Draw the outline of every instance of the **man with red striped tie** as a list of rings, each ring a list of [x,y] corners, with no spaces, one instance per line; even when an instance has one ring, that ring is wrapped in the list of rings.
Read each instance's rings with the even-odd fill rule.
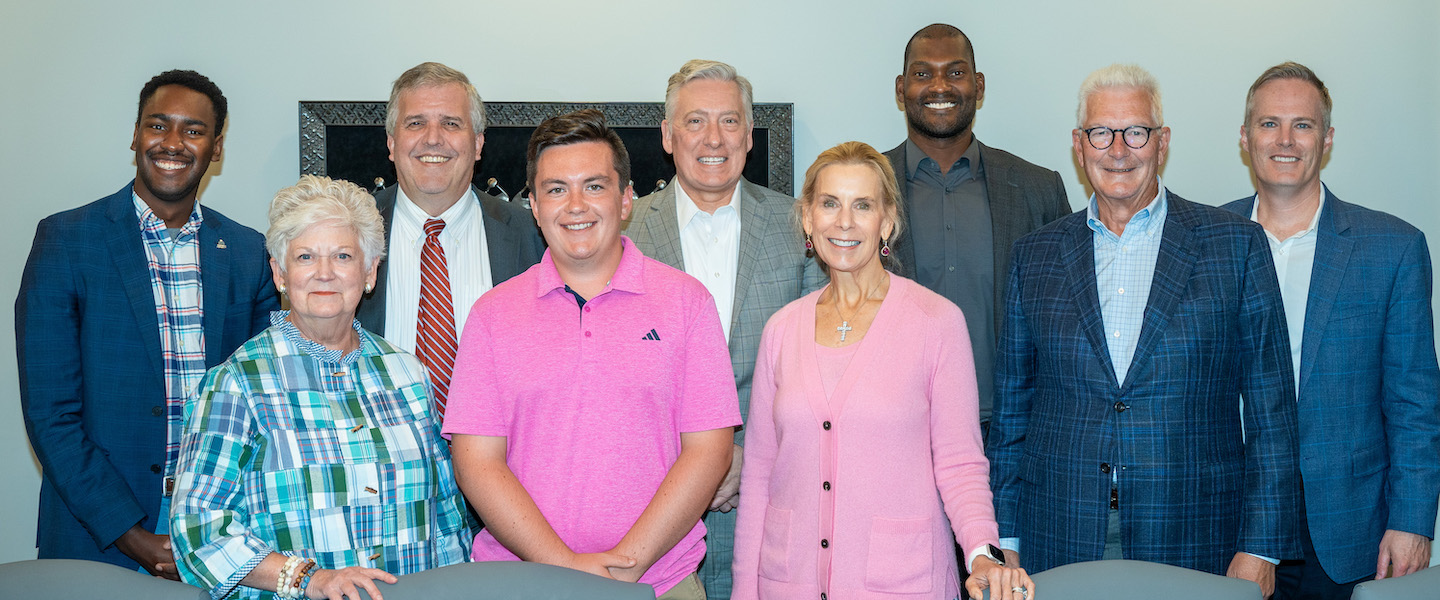
[[[538,262],[545,249],[532,216],[523,208],[478,191],[471,183],[484,140],[485,117],[482,99],[464,73],[433,61],[408,69],[393,84],[386,117],[387,143],[399,183],[374,194],[386,226],[387,256],[380,264],[374,292],[362,301],[356,315],[364,327],[416,355],[429,370],[437,418],[444,418],[458,339],[472,304],[486,291]]]

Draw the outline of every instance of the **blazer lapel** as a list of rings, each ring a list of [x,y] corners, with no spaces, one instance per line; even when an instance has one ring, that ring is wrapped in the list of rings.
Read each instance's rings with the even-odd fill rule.
[[[1192,230],[1194,226],[1192,210],[1183,199],[1163,190],[1167,195],[1167,218],[1165,223],[1141,330],[1126,379],[1126,383],[1134,379],[1133,375],[1141,371],[1139,367],[1147,359],[1165,328],[1187,288],[1197,257],[1191,249]]]
[[[477,189],[472,186],[472,190],[479,201],[486,240],[486,247],[491,268],[492,283],[503,282],[519,274],[521,270],[519,254],[519,243],[513,230],[509,225],[510,215],[504,210],[503,201]]]
[[[684,270],[684,263],[680,243],[680,233],[675,204],[677,200],[675,179],[672,178],[671,183],[658,193],[656,198],[649,208],[649,213],[642,217],[652,239],[655,254],[651,257],[679,270]]]
[[[131,188],[127,186],[116,198],[110,207],[108,215],[112,222],[106,242],[116,272],[120,278],[137,324],[143,349],[155,373],[163,373],[162,355],[152,280],[148,267],[148,261],[131,197]]]
[[[1114,386],[1118,386],[1104,333],[1103,314],[1099,305],[1092,234],[1084,220],[1076,220],[1069,228],[1065,246],[1061,250],[1061,265],[1070,265],[1075,268],[1066,269],[1065,279],[1069,297],[1073,299],[1073,304],[1080,327],[1096,355],[1102,363]]]
[[[979,147],[981,165],[985,172],[985,189],[991,216],[993,248],[992,252],[994,285],[995,326],[998,333],[1004,314],[1004,296],[1006,288],[1004,284],[1008,276],[1010,247],[1006,240],[1016,240],[1029,232],[1028,210],[1011,170],[1010,164],[999,154],[988,152],[989,148],[981,143]]]
[[[765,201],[764,194],[752,192],[748,187],[754,185],[742,178],[740,182],[742,199],[739,213],[741,225],[741,234],[731,319],[731,332],[736,328],[759,258],[759,253],[763,247],[763,234],[771,226],[766,216],[768,211],[760,210],[760,203]]]
[[[1317,238],[1311,279],[1307,302],[1302,342],[1300,383],[1299,390],[1303,390],[1316,361],[1316,354],[1324,336],[1330,313],[1339,294],[1345,271],[1354,246],[1354,241],[1345,236],[1349,226],[1345,205],[1327,191],[1325,203],[1317,225]]]
[[[224,328],[226,322],[231,274],[231,250],[223,243],[224,223],[213,213],[205,215],[199,234],[198,250],[201,272],[203,317],[202,321],[205,338],[207,364],[217,364],[227,356],[216,356],[222,351]]]

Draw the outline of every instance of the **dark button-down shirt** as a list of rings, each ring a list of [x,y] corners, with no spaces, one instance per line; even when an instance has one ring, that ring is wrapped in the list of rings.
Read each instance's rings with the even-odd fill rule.
[[[972,344],[979,391],[981,421],[989,420],[993,404],[993,372],[996,337],[993,300],[995,282],[992,222],[978,142],[973,140],[964,154],[943,175],[938,164],[911,141],[907,141],[907,155],[905,200],[912,230],[903,234],[911,236],[915,250],[914,271],[918,282],[955,303],[963,312]]]

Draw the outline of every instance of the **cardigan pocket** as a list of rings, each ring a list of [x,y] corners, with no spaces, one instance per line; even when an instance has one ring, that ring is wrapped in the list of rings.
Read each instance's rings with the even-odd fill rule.
[[[767,505],[762,536],[758,569],[758,575],[762,578],[779,582],[788,582],[790,578],[789,566],[790,546],[790,525],[792,511]]]
[[[930,592],[933,584],[934,556],[932,520],[928,518],[900,520],[875,517],[872,521],[866,571],[865,586],[868,591],[897,594],[918,594]]]

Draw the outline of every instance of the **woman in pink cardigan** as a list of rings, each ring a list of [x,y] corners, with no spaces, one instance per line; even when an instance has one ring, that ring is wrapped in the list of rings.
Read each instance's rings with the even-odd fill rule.
[[[958,539],[970,564],[966,587],[976,599],[987,586],[996,600],[1033,600],[1033,584],[1024,570],[1002,566],[978,418],[978,398],[969,339],[961,311],[952,303],[912,281],[886,272],[890,245],[902,223],[894,175],[887,159],[865,143],[849,142],[823,152],[808,170],[796,210],[807,244],[831,277],[831,284],[784,307],[771,318],[764,331],[754,377],[735,543],[733,598],[741,600],[760,598],[842,600],[874,598],[947,600],[958,597],[960,581],[952,542]]]

